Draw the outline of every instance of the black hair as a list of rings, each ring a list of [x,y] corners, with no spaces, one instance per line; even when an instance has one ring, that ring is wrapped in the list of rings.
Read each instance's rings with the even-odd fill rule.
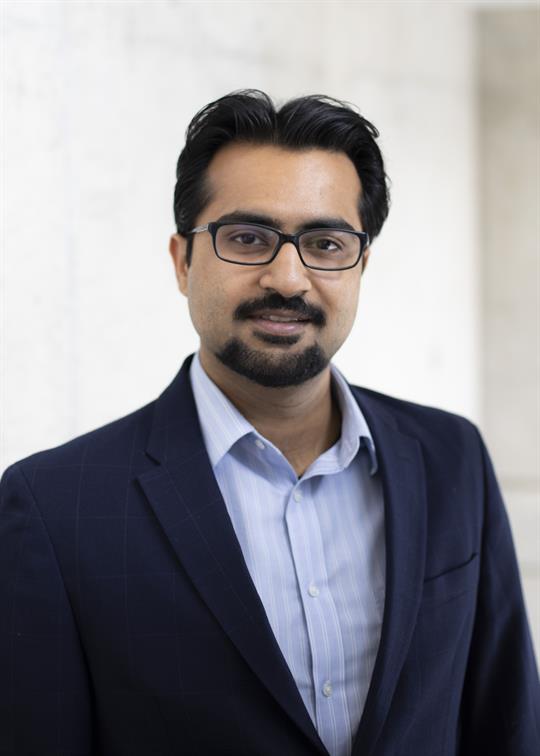
[[[379,135],[378,130],[347,103],[324,95],[311,95],[290,100],[278,109],[266,93],[253,88],[230,93],[209,104],[197,113],[187,128],[185,145],[178,159],[174,197],[174,214],[178,233],[185,237],[194,226],[197,218],[211,198],[206,181],[206,169],[219,149],[232,142],[260,145],[270,144],[294,150],[317,148],[346,153],[356,167],[362,186],[359,213],[364,228],[372,241],[380,231],[389,211],[389,193],[382,155],[375,140]],[[187,251],[188,265],[190,261],[193,237],[189,236]]]

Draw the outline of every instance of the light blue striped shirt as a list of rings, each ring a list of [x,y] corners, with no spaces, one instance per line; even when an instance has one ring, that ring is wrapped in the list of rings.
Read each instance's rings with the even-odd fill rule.
[[[363,711],[380,638],[385,586],[385,557],[383,497],[374,445],[367,423],[343,376],[332,366],[332,376],[342,415],[341,436],[337,443],[317,458],[299,479],[284,455],[249,423],[205,373],[196,354],[192,364],[190,376],[206,448],[251,576],[263,604],[271,627],[319,736],[332,756],[348,756]]]

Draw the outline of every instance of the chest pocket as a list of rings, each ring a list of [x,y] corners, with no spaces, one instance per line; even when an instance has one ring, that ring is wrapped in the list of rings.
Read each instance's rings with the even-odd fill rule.
[[[478,553],[473,553],[469,560],[462,564],[433,577],[429,577],[424,580],[422,599],[422,607],[435,603],[450,601],[458,596],[475,588],[478,580],[479,566],[480,562]]]
[[[471,626],[471,621],[474,614],[480,561],[478,554],[473,554],[467,562],[432,578],[428,578],[424,583],[422,599],[419,610],[417,628],[423,662],[437,658],[441,664],[446,654],[452,659],[457,644],[465,640],[462,635],[464,629]]]

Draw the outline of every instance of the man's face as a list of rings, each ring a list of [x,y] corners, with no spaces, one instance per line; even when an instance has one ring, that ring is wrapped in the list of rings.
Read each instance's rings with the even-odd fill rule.
[[[362,265],[340,272],[307,269],[302,263],[294,246],[286,242],[271,263],[258,266],[243,266],[222,261],[215,255],[210,233],[204,232],[194,235],[191,265],[187,265],[185,257],[186,240],[176,235],[172,237],[170,246],[181,291],[187,296],[192,320],[201,340],[201,359],[204,364],[228,368],[266,386],[296,385],[312,378],[323,370],[349,334],[356,314]],[[361,184],[353,162],[344,154],[318,149],[294,151],[274,146],[258,146],[233,143],[221,149],[209,165],[207,176],[211,199],[196,221],[196,226],[233,216],[237,219],[258,221],[292,234],[314,224],[321,227],[339,220],[346,227],[363,230],[358,212]]]

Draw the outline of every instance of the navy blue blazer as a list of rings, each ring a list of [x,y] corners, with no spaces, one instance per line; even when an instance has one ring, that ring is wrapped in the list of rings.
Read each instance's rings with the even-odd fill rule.
[[[313,756],[326,754],[276,642],[247,569],[203,443],[188,375],[189,359],[159,399],[128,416],[52,450],[38,453],[10,467],[3,476],[0,527],[0,754],[6,756]],[[540,742],[539,687],[509,527],[490,461],[475,426],[461,418],[361,389],[352,388],[375,438],[384,490],[387,564],[386,600],[380,646],[368,697],[352,750],[355,756],[536,756]]]

